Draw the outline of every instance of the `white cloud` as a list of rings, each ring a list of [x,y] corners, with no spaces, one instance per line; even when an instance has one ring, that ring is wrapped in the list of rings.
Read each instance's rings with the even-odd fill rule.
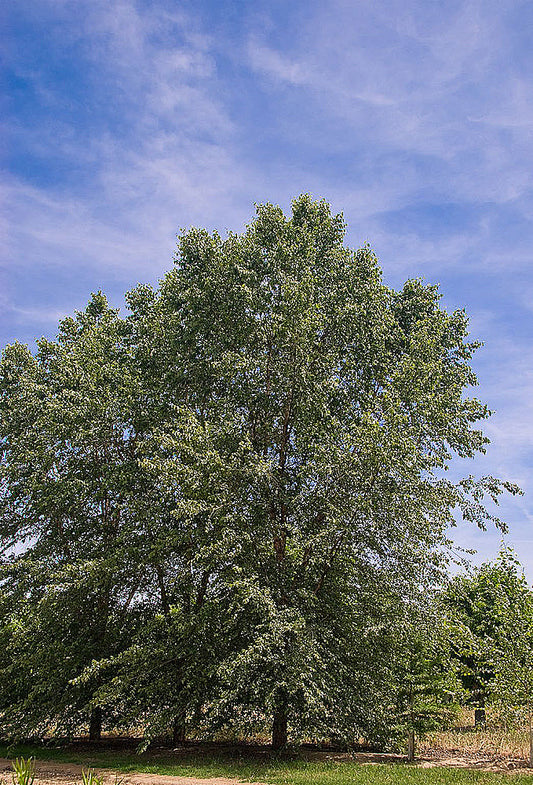
[[[35,158],[70,170],[68,177],[42,183],[38,176],[5,180],[7,269],[30,276],[39,266],[54,271],[80,269],[97,289],[103,275],[129,283],[157,276],[170,266],[175,231],[192,223],[239,230],[250,216],[253,201],[273,200],[287,207],[289,198],[304,190],[327,198],[348,220],[352,245],[370,240],[393,278],[422,274],[433,280],[465,264],[478,274],[523,273],[532,262],[527,228],[533,214],[531,191],[531,83],[528,76],[513,70],[505,17],[518,4],[459,0],[444,4],[397,0],[380,3],[337,0],[296,4],[282,12],[299,16],[293,37],[284,36],[279,19],[265,23],[265,10],[254,10],[241,36],[218,38],[192,6],[188,12],[165,0],[147,3],[130,0],[40,0],[32,9],[46,9],[55,22],[46,33],[81,57],[87,89],[117,108],[107,116],[105,105],[95,104],[96,122],[71,121],[58,110],[71,96],[48,83],[41,70],[17,60],[18,75],[32,85],[38,98],[49,110],[47,122],[13,127],[22,148]],[[533,357],[527,340],[510,336],[498,290],[489,301],[464,303],[476,313],[478,334],[487,338],[486,360],[480,361],[481,394],[498,412],[486,426],[494,442],[478,469],[518,480],[529,490],[533,428]],[[464,227],[443,224],[441,233],[423,233],[414,225],[388,230],[385,215],[407,207],[450,202],[476,212],[476,220]],[[19,292],[13,322],[51,323],[73,307],[71,293],[65,289],[57,308],[38,307]],[[525,541],[532,514],[528,498],[505,503],[504,512],[514,523],[512,536]],[[528,311],[530,287],[515,288],[516,305]],[[220,61],[231,62],[229,78]],[[510,275],[506,293],[514,289]],[[0,298],[5,312],[8,296]]]
[[[95,132],[85,131],[81,122],[73,127],[60,120],[43,127],[13,129],[33,155],[51,156],[84,172],[82,180],[55,185],[35,185],[14,177],[3,185],[10,219],[5,253],[12,268],[31,267],[38,261],[51,268],[78,265],[95,270],[130,270],[133,275],[152,277],[170,266],[176,230],[191,223],[241,223],[252,200],[250,173],[240,164],[233,137],[234,127],[217,90],[216,67],[210,49],[210,38],[197,30],[194,18],[178,13],[170,13],[159,5],[145,6],[126,0],[111,4],[104,2],[79,3],[66,0],[60,7],[58,35],[76,42],[94,64],[95,72],[124,105],[126,129],[117,133],[104,122]],[[250,194],[243,197],[245,183]]]
[[[252,68],[276,79],[282,82],[286,82],[292,85],[311,85],[315,83],[316,78],[312,71],[307,70],[303,64],[291,61],[280,53],[256,41],[250,41],[248,47],[248,52]]]
[[[319,132],[322,117],[336,118],[341,127],[351,127],[353,150],[356,155],[365,147],[402,158],[410,156],[430,156],[442,162],[446,170],[428,178],[426,188],[436,193],[453,195],[455,199],[506,201],[524,193],[530,183],[527,171],[496,127],[489,129],[490,118],[503,118],[525,138],[531,112],[527,99],[529,86],[501,67],[505,10],[494,3],[465,2],[433,7],[423,3],[358,4],[338,2],[314,7],[314,12],[302,18],[302,30],[292,46],[281,51],[255,33],[249,44],[250,66],[267,80],[282,81],[295,90],[306,91],[311,105],[307,118],[293,117],[290,129],[296,138],[306,139]],[[344,139],[344,134],[330,133],[326,140],[335,150],[336,136]],[[414,196],[407,182],[402,192],[405,202]],[[314,109],[316,122],[308,122]],[[421,170],[416,181],[420,189]]]
[[[47,324],[52,323],[56,325],[59,321],[67,316],[67,312],[52,308],[24,308],[12,307],[8,309],[15,322],[23,324],[30,320],[37,323]]]

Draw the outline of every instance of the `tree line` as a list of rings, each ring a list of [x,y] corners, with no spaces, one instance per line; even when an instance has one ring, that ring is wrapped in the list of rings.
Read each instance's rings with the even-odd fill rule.
[[[225,237],[195,228],[180,235],[175,264],[155,288],[140,284],[126,295],[127,313],[124,317],[97,292],[83,311],[60,321],[56,340],[40,339],[34,352],[18,342],[4,348],[0,366],[0,731],[6,738],[87,731],[96,740],[105,728],[141,728],[146,740],[169,733],[177,744],[189,733],[209,735],[228,728],[244,737],[270,728],[274,748],[302,738],[391,744],[444,720],[465,688],[478,700],[500,666],[472,641],[490,637],[490,617],[474,623],[460,579],[444,592],[451,542],[448,535],[458,513],[477,527],[505,526],[486,505],[517,486],[493,477],[449,479],[445,471],[454,457],[472,458],[489,443],[478,424],[491,414],[485,404],[464,394],[477,382],[469,361],[479,344],[469,341],[466,313],[442,309],[438,287],[410,279],[398,292],[384,285],[377,260],[368,245],[354,251],[344,246],[345,223],[327,204],[304,195],[295,200],[288,218],[276,205],[261,205],[246,231]]]

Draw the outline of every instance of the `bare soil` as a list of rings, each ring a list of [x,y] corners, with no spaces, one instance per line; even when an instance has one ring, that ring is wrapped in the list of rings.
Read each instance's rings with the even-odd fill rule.
[[[101,777],[105,785],[258,785],[262,783],[244,783],[239,780],[220,777],[201,779],[190,777],[151,774],[145,773],[122,773],[113,771],[107,768],[101,769],[96,768],[96,773]],[[36,776],[34,785],[80,785],[82,768],[87,768],[76,764],[35,760]],[[12,769],[10,760],[0,757],[0,780],[9,781]]]

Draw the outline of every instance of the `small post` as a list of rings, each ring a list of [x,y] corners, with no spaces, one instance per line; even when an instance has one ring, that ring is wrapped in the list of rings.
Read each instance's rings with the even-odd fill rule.
[[[531,703],[528,703],[529,725],[529,768],[533,770],[533,721],[531,715]]]

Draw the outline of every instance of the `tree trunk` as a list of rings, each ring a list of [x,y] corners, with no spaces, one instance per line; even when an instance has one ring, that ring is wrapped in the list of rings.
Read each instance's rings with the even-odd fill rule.
[[[288,737],[287,726],[288,720],[287,713],[287,709],[285,705],[278,707],[274,713],[272,732],[272,747],[275,751],[283,748],[287,745]]]
[[[474,716],[475,728],[484,728],[486,725],[486,715],[485,708],[476,708],[474,712]]]
[[[529,768],[532,769],[533,767],[533,721],[531,703],[528,707],[529,713]]]
[[[415,757],[415,734],[414,730],[409,730],[408,737],[408,747],[407,760],[410,762],[414,761]]]
[[[178,746],[184,744],[186,736],[186,731],[184,719],[181,715],[175,718],[173,725],[172,740],[173,746]]]
[[[101,737],[102,729],[102,709],[99,707],[93,707],[91,711],[89,727],[89,737],[90,741],[100,741]]]

